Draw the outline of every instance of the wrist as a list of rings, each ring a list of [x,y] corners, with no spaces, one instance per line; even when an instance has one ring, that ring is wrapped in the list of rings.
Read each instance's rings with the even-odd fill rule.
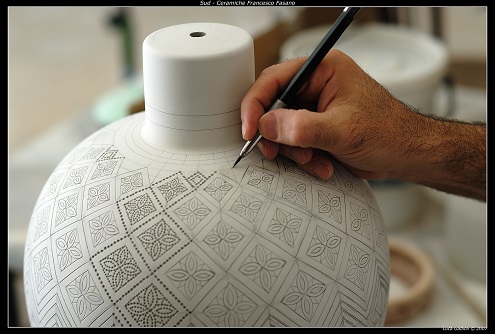
[[[396,177],[403,180],[424,185],[450,193],[485,200],[486,186],[486,124],[469,123],[427,116],[416,113],[414,118],[416,133],[411,132],[405,137],[410,138],[409,144],[403,147],[408,151],[403,154],[406,158],[402,169],[398,171]]]

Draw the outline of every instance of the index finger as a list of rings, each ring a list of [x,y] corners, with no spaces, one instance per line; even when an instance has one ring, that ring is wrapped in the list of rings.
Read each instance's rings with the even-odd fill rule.
[[[243,139],[248,140],[252,139],[255,135],[258,129],[258,122],[262,115],[267,111],[289,83],[307,58],[298,58],[296,59],[273,65],[263,70],[259,77],[250,88],[244,97],[241,103],[241,111],[242,133]]]

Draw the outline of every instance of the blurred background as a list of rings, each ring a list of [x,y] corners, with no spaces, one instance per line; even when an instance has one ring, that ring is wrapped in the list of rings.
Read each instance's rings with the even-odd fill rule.
[[[310,52],[329,27],[342,11],[343,7],[72,7],[12,7],[8,8],[8,138],[9,220],[8,224],[9,326],[29,326],[23,293],[22,266],[25,235],[37,197],[53,169],[74,146],[98,129],[120,118],[145,109],[141,80],[142,65],[141,46],[146,36],[159,29],[172,25],[190,22],[219,22],[239,26],[252,34],[255,47],[256,75],[269,65]],[[426,256],[427,264],[433,268],[434,278],[428,290],[429,302],[419,310],[390,325],[419,327],[462,326],[486,326],[486,204],[451,196],[418,186],[391,182],[372,184],[389,228],[389,236],[408,242]],[[487,7],[364,7],[351,25],[360,33],[370,33],[373,23],[384,29],[371,37],[383,46],[380,51],[396,54],[380,66],[363,58],[364,52],[354,54],[378,81],[384,70],[392,70],[402,61],[398,47],[383,42],[382,37],[391,32],[420,54],[432,44],[448,56],[444,64],[436,65],[438,88],[430,92],[427,112],[442,114],[447,109],[449,118],[486,121],[486,85]],[[391,284],[391,297],[401,297],[416,280],[400,277]],[[354,57],[352,43],[345,44],[344,33],[342,50]],[[404,27],[415,34],[408,35],[398,27]]]

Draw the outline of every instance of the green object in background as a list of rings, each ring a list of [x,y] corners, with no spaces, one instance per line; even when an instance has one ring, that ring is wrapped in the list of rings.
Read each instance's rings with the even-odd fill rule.
[[[130,8],[121,7],[116,9],[116,13],[113,14],[109,19],[108,24],[113,27],[119,32],[121,36],[122,53],[122,59],[124,67],[124,77],[129,78],[133,77],[135,72],[133,40],[131,16],[130,13]]]
[[[142,83],[135,79],[126,80],[123,85],[111,91],[99,100],[95,105],[93,109],[93,117],[96,122],[101,125],[105,125],[129,115],[131,107],[144,99],[144,89]]]
[[[129,115],[132,107],[144,100],[144,90],[142,82],[136,80],[134,61],[132,31],[132,27],[130,17],[130,8],[120,7],[116,11],[108,20],[108,24],[117,30],[121,36],[121,51],[123,66],[123,73],[124,81],[122,85],[103,96],[96,104],[93,110],[93,117],[96,122],[103,126]]]

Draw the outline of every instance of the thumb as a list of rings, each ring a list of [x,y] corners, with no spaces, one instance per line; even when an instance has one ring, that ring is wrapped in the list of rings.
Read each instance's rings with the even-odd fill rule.
[[[325,125],[326,121],[323,113],[312,112],[305,109],[277,109],[268,112],[261,117],[258,125],[259,131],[263,137],[271,141],[291,146],[318,148],[319,149],[328,150],[331,139],[330,125]]]

